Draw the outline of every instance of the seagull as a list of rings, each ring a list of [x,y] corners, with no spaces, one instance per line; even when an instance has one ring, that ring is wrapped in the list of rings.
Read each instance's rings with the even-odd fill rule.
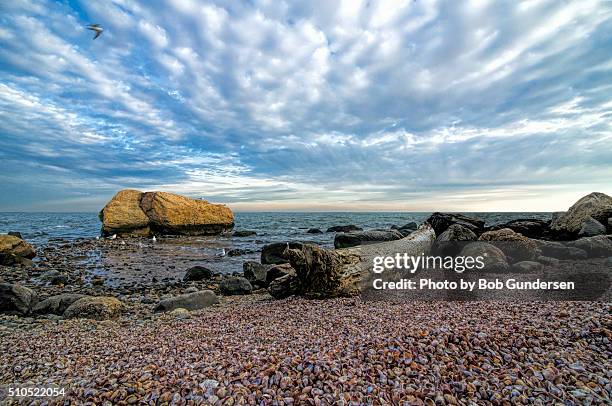
[[[86,27],[86,28],[90,30],[95,31],[96,34],[95,35],[93,38],[94,40],[99,37],[102,33],[103,32],[103,28],[98,24],[91,24]]]
[[[114,234],[110,237],[108,238],[111,240],[113,240],[117,238],[117,234]]]
[[[155,243],[157,239],[155,238],[157,237],[153,236],[152,241]]]
[[[226,257],[226,252],[224,247],[223,249],[222,247],[220,256],[224,257],[225,255]]]

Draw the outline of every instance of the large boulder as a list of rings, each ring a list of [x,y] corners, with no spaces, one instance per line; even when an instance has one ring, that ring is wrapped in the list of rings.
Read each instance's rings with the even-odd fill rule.
[[[35,257],[36,253],[32,246],[17,236],[11,235],[0,235],[0,265],[11,265],[15,263],[19,263],[22,258],[30,259]]]
[[[114,297],[106,296],[87,296],[77,300],[67,307],[63,314],[67,318],[84,318],[98,320],[105,320],[119,317],[125,309],[124,305],[121,301]]]
[[[196,292],[179,295],[174,297],[161,300],[153,310],[157,312],[162,311],[171,311],[178,308],[183,308],[189,310],[196,310],[206,308],[218,303],[218,299],[214,292],[210,290],[204,290]]]
[[[586,237],[567,243],[571,247],[577,248],[585,251],[589,257],[607,257],[612,255],[612,242],[608,236],[602,235],[597,236]]]
[[[464,246],[460,242],[474,241],[478,238],[476,234],[468,228],[460,224],[453,224],[437,237],[432,246],[431,252],[437,255],[444,256],[450,255],[451,256],[457,255]]]
[[[435,212],[425,221],[432,226],[436,235],[440,235],[449,227],[453,224],[459,224],[469,229],[475,233],[480,234],[484,227],[485,222],[482,220],[456,213],[445,213]]]
[[[262,247],[261,256],[261,264],[275,264],[288,263],[289,261],[284,254],[285,249],[288,247],[291,249],[301,249],[304,243],[298,242],[280,242],[268,244]]]
[[[18,314],[25,315],[29,314],[32,308],[37,303],[37,298],[36,294],[32,289],[16,284],[0,283],[0,313]]]
[[[142,192],[135,190],[121,190],[113,198],[100,212],[100,218],[103,223],[102,230],[103,235],[117,234],[121,236],[147,236],[153,234],[200,235],[214,235],[233,229],[234,219],[232,211],[224,205],[212,204],[202,200],[191,199],[180,195],[164,192]]]
[[[600,235],[606,235],[606,227],[601,223],[590,216],[587,216],[583,223],[581,228],[577,236],[584,237],[590,237]]]
[[[32,312],[35,314],[51,314],[62,315],[68,307],[78,300],[82,298],[86,297],[86,295],[80,294],[75,294],[67,293],[49,297],[38,303],[33,307]]]
[[[148,236],[151,232],[149,225],[150,221],[140,205],[143,193],[139,191],[127,189],[118,192],[105,206],[99,213],[99,217],[102,222],[102,235],[111,235],[116,234],[124,236]]]
[[[403,236],[399,231],[391,230],[386,231],[380,230],[371,230],[367,231],[344,233],[337,233],[334,239],[334,247],[338,249],[356,246],[371,243],[389,241],[397,240],[403,238]]]
[[[551,224],[551,228],[558,232],[563,232],[571,234],[579,234],[584,222],[589,216],[601,223],[606,224],[608,218],[612,216],[612,197],[602,193],[595,192],[585,196],[579,200],[573,205],[564,214],[554,218]]]
[[[330,232],[342,232],[346,233],[347,232],[360,231],[364,230],[362,228],[355,225],[337,225],[339,226],[334,226],[330,227],[325,231]]]
[[[195,266],[186,270],[186,272],[183,278],[184,281],[196,281],[207,280],[213,278],[214,272],[208,268],[203,266]]]
[[[502,230],[489,231],[482,234],[479,238],[480,241],[485,241],[493,243],[504,251],[506,255],[510,257],[512,262],[535,260],[542,254],[536,242],[510,229],[500,229]]]
[[[461,251],[460,256],[473,258],[482,257],[482,261],[484,265],[483,271],[498,272],[503,272],[509,269],[507,258],[501,250],[493,245],[486,242],[477,241],[468,244]]]
[[[252,293],[253,288],[250,282],[246,278],[234,276],[225,278],[221,282],[219,286],[219,290],[222,294],[227,296],[236,295],[241,295],[248,294]]]

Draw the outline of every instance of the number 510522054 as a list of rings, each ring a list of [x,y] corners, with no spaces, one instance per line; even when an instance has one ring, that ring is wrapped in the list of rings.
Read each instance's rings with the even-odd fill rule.
[[[65,396],[65,389],[58,387],[9,387],[7,393],[8,397],[50,397]]]

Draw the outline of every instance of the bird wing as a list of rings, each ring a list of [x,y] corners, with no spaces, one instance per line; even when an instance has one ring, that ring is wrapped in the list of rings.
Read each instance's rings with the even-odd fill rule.
[[[99,24],[89,24],[89,27],[98,27],[101,25]]]
[[[103,31],[101,30],[96,30],[96,33],[93,39],[94,39],[94,40],[100,36]]]

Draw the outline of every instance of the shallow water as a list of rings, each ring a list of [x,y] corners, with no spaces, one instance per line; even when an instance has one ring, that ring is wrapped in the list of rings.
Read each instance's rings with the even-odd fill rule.
[[[213,237],[179,237],[159,238],[155,244],[149,239],[136,240],[131,238],[124,243],[118,240],[102,244],[81,244],[95,239],[99,235],[101,224],[96,213],[0,213],[0,234],[18,230],[25,239],[36,247],[39,253],[38,261],[53,257],[66,268],[85,268],[90,276],[103,275],[110,284],[122,284],[142,278],[163,278],[180,279],[188,267],[198,264],[208,266],[215,271],[223,273],[241,272],[243,261],[259,259],[262,246],[272,242],[297,241],[309,241],[328,247],[333,247],[334,233],[325,233],[326,228],[336,225],[354,224],[365,229],[388,229],[392,225],[402,225],[412,221],[422,223],[431,213],[324,213],[320,212],[306,213],[279,213],[241,212],[235,214],[236,230],[254,230],[258,235],[240,238],[226,235]],[[551,219],[551,213],[465,213],[485,220],[489,225],[520,218]],[[245,254],[237,256],[223,255],[231,249],[246,250]],[[307,234],[308,228],[318,228],[325,232],[321,234]]]

